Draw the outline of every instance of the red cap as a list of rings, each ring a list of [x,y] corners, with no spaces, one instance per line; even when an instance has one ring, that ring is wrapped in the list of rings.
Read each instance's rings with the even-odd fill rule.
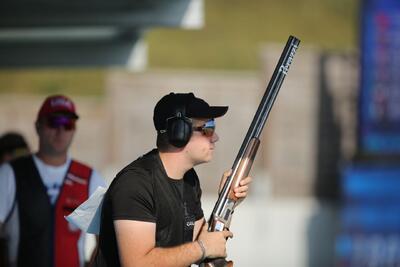
[[[46,98],[41,107],[38,114],[38,118],[43,117],[48,117],[49,115],[56,114],[63,114],[68,115],[74,118],[78,119],[79,117],[76,113],[75,106],[73,102],[68,97],[61,95],[53,95]]]

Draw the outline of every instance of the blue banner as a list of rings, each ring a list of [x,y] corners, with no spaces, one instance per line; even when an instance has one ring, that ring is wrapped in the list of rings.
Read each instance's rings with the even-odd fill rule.
[[[341,211],[341,226],[340,233],[336,240],[336,251],[338,266],[345,267],[381,267],[400,266],[400,166],[391,164],[375,163],[363,164],[360,163],[347,167],[343,172],[341,183],[343,196],[343,207]]]
[[[364,0],[362,7],[361,58],[361,84],[360,101],[359,124],[359,131],[360,151],[369,154],[390,154],[400,155],[400,1],[396,0]]]

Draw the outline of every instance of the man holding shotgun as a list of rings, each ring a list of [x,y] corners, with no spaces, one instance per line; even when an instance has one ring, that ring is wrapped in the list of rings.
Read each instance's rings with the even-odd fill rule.
[[[224,115],[229,108],[225,106],[211,106],[202,99],[195,97],[193,93],[181,94],[170,93],[162,98],[155,106],[153,119],[157,134],[157,148],[134,161],[119,172],[107,191],[103,202],[98,250],[94,264],[99,267],[110,266],[160,266],[167,267],[188,266],[202,261],[206,258],[226,257],[226,239],[233,236],[229,230],[209,232],[201,206],[201,191],[199,180],[193,167],[212,160],[215,144],[219,138],[215,131],[215,119]],[[235,196],[240,199],[246,198],[251,178],[246,176],[234,190]],[[221,179],[226,179],[230,172],[226,172]]]

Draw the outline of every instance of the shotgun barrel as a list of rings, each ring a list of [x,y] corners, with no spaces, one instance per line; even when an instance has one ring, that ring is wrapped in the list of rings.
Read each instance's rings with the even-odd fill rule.
[[[238,199],[234,196],[233,189],[239,185],[240,180],[248,176],[258,149],[260,141],[260,136],[283,81],[287,74],[295,54],[300,43],[300,40],[293,36],[290,36],[281,55],[277,65],[270,80],[242,144],[232,167],[232,172],[226,180],[211,214],[209,221],[209,231],[222,231],[229,228],[233,212],[235,207],[238,203]],[[219,266],[219,263],[211,264],[205,266]]]

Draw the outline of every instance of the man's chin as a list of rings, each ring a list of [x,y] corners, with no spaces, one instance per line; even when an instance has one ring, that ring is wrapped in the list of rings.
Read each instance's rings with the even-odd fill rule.
[[[66,155],[68,150],[66,149],[54,149],[48,154],[50,154],[55,157]]]
[[[213,157],[211,156],[209,157],[203,161],[203,163],[207,163],[211,161]]]
[[[195,166],[205,163],[207,163],[211,161],[211,159],[208,159],[204,160],[198,161],[193,165]]]

